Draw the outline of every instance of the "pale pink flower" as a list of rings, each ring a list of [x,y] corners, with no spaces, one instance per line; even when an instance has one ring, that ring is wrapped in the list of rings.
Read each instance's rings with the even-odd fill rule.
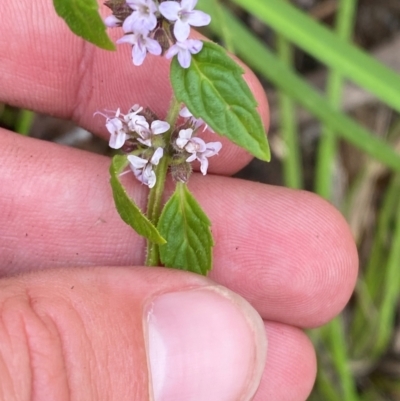
[[[155,14],[157,11],[157,7],[153,0],[127,0],[126,2],[130,8],[134,10],[131,15],[126,18],[122,25],[124,32],[129,33],[149,32],[155,28],[157,23],[157,19]]]
[[[176,39],[181,42],[185,41],[189,37],[190,31],[190,26],[196,26],[196,27],[208,25],[210,23],[211,19],[209,15],[201,11],[193,9],[197,5],[197,0],[182,0],[181,3],[174,1],[165,1],[159,5],[159,12],[167,19],[170,21],[175,22],[174,27],[174,34]]]
[[[196,137],[192,137],[193,129],[189,128],[180,131],[176,140],[176,145],[180,148],[192,154],[186,159],[187,162],[191,162],[197,159],[201,164],[200,169],[203,175],[206,175],[209,163],[208,158],[218,154],[223,145],[219,142],[212,142],[206,143],[200,138]]]
[[[182,42],[178,42],[170,47],[165,55],[167,59],[171,58],[176,55],[178,55],[178,60],[180,65],[184,68],[189,68],[191,61],[191,54],[196,54],[200,52],[203,46],[203,42],[199,40],[192,39],[188,39]]]
[[[138,106],[136,103],[124,117],[125,122],[126,122],[128,127],[131,131],[138,132],[141,130],[150,128],[149,127],[149,125],[144,116],[137,114],[143,110],[143,107]]]
[[[159,43],[155,40],[148,37],[147,34],[138,32],[138,33],[129,34],[125,35],[117,41],[118,44],[123,43],[128,43],[133,46],[132,51],[132,56],[133,64],[137,66],[142,64],[148,52],[154,55],[159,55],[162,53],[162,49]]]
[[[109,146],[114,149],[120,149],[124,145],[126,141],[129,137],[126,131],[126,127],[123,123],[120,117],[121,114],[119,109],[118,108],[115,114],[115,117],[111,118],[107,117],[106,123],[106,127],[109,133],[110,133]],[[96,114],[103,114],[98,112]]]
[[[144,129],[137,131],[141,138],[138,138],[138,141],[147,146],[149,147],[153,146],[151,141],[153,136],[155,135],[159,135],[163,133],[164,133],[170,129],[170,123],[159,120],[154,120],[151,124],[150,128]],[[148,128],[148,124],[147,122],[147,126]]]
[[[157,148],[150,160],[145,159],[138,156],[132,155],[127,156],[131,168],[136,178],[141,182],[146,185],[150,188],[153,188],[156,182],[156,176],[152,166],[158,165],[159,161],[163,156],[163,148]]]

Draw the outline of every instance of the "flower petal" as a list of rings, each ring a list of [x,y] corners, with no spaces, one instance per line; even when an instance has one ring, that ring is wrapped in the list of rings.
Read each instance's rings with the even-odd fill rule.
[[[190,25],[186,22],[184,22],[179,19],[175,22],[174,29],[174,33],[175,37],[179,42],[183,42],[189,37],[190,31]]]
[[[190,66],[191,60],[191,55],[188,49],[181,49],[178,54],[178,61],[182,68],[187,68]]]
[[[186,106],[184,107],[180,110],[179,115],[184,118],[189,118],[193,116],[190,112]]]
[[[168,50],[165,55],[166,58],[169,59],[173,57],[177,54],[179,53],[180,49],[178,45],[174,44]]]
[[[159,5],[159,10],[162,15],[167,19],[171,21],[175,21],[179,18],[178,14],[181,10],[181,6],[177,2],[173,1],[165,1]]]
[[[204,152],[207,150],[207,146],[203,139],[202,139],[198,137],[193,137],[195,138],[191,138],[190,142],[186,147],[185,149],[191,153],[195,153],[193,152],[200,153]]]
[[[123,128],[123,126],[122,121],[117,118],[111,118],[113,119],[108,119],[106,123],[106,127],[110,134],[114,134],[116,133]]]
[[[111,28],[121,26],[122,21],[117,18],[117,17],[113,15],[110,15],[104,19],[104,22],[106,26]]]
[[[133,26],[136,21],[137,17],[137,16],[134,11],[132,14],[127,17],[124,21],[122,25],[123,31],[126,33],[132,32],[134,31]]]
[[[145,47],[141,46],[138,44],[137,44],[133,46],[132,50],[132,54],[133,64],[137,66],[138,66],[142,65],[147,53]]]
[[[156,176],[151,166],[151,164],[149,164],[143,171],[143,181],[149,188],[153,188],[156,182]]]
[[[204,156],[206,157],[210,157],[216,155],[220,151],[222,147],[222,143],[220,142],[210,142],[206,144],[207,149],[204,152]]]
[[[160,148],[157,148],[152,157],[150,161],[150,163],[154,165],[158,165],[158,164],[160,160],[163,156],[163,148],[159,147]]]
[[[196,26],[196,27],[208,25],[211,21],[211,17],[207,14],[204,12],[197,10],[195,10],[190,13],[187,17],[186,21],[192,26]]]
[[[189,39],[186,42],[187,47],[191,54],[196,54],[201,51],[203,46],[203,42],[201,40]]]
[[[193,133],[193,129],[189,128],[187,129],[182,129],[180,130],[178,135],[179,137],[180,138],[188,140],[191,139]]]
[[[135,113],[131,113],[126,116],[125,115],[125,120],[127,123],[128,127],[131,131],[135,131],[140,134],[141,134],[142,131],[148,131],[149,129],[149,125],[144,116],[133,114]]]
[[[128,138],[126,134],[124,132],[120,132],[116,134],[111,134],[109,142],[109,147],[113,148],[114,149],[119,149],[124,145],[127,138]]]
[[[133,45],[137,43],[137,35],[132,34],[128,34],[126,35],[125,35],[116,41],[117,44],[126,43]]]
[[[135,155],[128,155],[127,158],[129,162],[132,169],[141,169],[145,167],[148,162],[148,160],[142,158]]]
[[[167,122],[159,120],[156,120],[152,122],[151,126],[151,130],[154,135],[158,135],[163,133],[169,130],[170,128],[170,124]]]
[[[208,168],[209,162],[207,158],[208,157],[201,157],[197,159],[199,160],[201,164],[200,169],[203,175],[205,175],[207,174],[207,170]]]
[[[145,41],[145,45],[147,49],[148,52],[154,55],[159,55],[162,53],[162,49],[160,44],[155,40],[150,38],[146,38]]]

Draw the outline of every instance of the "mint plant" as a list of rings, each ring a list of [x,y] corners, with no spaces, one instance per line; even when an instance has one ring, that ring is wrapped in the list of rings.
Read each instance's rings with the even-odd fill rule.
[[[99,111],[95,114],[105,117],[105,125],[110,135],[109,146],[122,152],[113,157],[110,169],[110,180],[116,207],[122,219],[138,233],[147,239],[146,265],[162,265],[205,274],[211,269],[213,240],[210,229],[211,223],[188,188],[193,161],[200,161],[200,170],[203,175],[207,174],[209,158],[218,155],[223,145],[217,140],[206,143],[201,136],[206,129],[217,134],[225,136],[260,159],[270,161],[270,151],[261,119],[256,109],[257,104],[243,77],[243,69],[227,55],[226,51],[217,44],[189,38],[191,26],[198,27],[208,25],[211,19],[208,14],[196,9],[197,0],[166,1],[160,0],[108,0],[104,3],[111,11],[103,23],[98,14],[96,0],[76,0],[72,2],[61,0],[54,0],[55,9],[74,33],[102,48],[110,50],[113,46],[105,31],[105,27],[121,29],[123,34],[116,44],[131,44],[133,68],[140,68],[143,64],[152,62],[152,56],[163,56],[171,60],[170,79],[174,94],[167,116],[158,116],[146,105],[135,104],[125,112],[118,109],[112,113]],[[119,177],[130,172],[136,179],[149,188],[147,209],[144,213],[128,195]],[[162,204],[164,188],[168,173],[175,183],[175,191],[165,205]]]

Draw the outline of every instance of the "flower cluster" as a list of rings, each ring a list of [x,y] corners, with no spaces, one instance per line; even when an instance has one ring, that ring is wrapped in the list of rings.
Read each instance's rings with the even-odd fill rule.
[[[122,114],[119,108],[112,116],[97,112],[106,118],[106,127],[110,135],[109,146],[114,149],[120,149],[128,154],[127,158],[131,169],[137,179],[150,188],[154,187],[157,178],[154,169],[163,157],[167,156],[174,180],[186,183],[190,175],[191,171],[190,163],[196,160],[200,162],[200,169],[203,175],[207,174],[208,164],[208,158],[218,154],[222,146],[220,142],[206,142],[197,136],[198,133],[204,131],[207,127],[201,119],[196,119],[185,106],[180,112],[180,116],[183,122],[172,131],[169,123],[158,119],[152,111],[135,104],[127,114]]]
[[[108,0],[104,3],[114,12],[104,20],[107,27],[122,27],[125,35],[116,42],[132,44],[132,56],[133,64],[138,66],[142,64],[147,54],[160,55],[164,53],[166,58],[171,58],[176,55],[180,64],[183,68],[189,68],[191,60],[191,55],[201,51],[203,44],[200,40],[189,39],[190,26],[196,27],[208,25],[211,19],[209,15],[201,11],[194,9],[198,0],[165,1],[161,0]]]

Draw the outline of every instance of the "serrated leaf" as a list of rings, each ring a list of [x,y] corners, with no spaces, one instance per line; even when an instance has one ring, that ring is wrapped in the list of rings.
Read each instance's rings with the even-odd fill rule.
[[[115,46],[107,35],[105,26],[98,12],[98,4],[96,0],[53,0],[54,7],[58,15],[63,18],[71,30],[73,32],[77,35],[101,48],[108,50],[115,50]]]
[[[110,173],[111,177],[110,181],[117,210],[123,221],[133,228],[138,234],[143,236],[156,244],[163,244],[166,242],[157,229],[141,211],[139,207],[133,202],[126,192],[121,183],[118,176],[124,169],[127,165],[128,161],[126,156],[117,155],[113,157],[110,169]]]
[[[159,246],[161,262],[167,267],[171,267],[206,275],[211,268],[212,260],[212,253],[213,241],[210,228],[211,223],[206,215],[185,184],[178,183],[174,193],[165,205],[159,220],[158,227],[161,234],[167,240],[167,244]]]
[[[190,68],[181,68],[176,56],[172,62],[170,76],[173,89],[176,97],[179,101],[184,103],[195,117],[200,117],[217,133],[227,137],[233,142],[247,150],[256,157],[262,160],[270,161],[270,151],[262,121],[256,109],[257,103],[242,76],[244,72],[242,68],[231,59],[223,48],[216,44],[209,42],[204,42],[202,51],[192,57]]]

